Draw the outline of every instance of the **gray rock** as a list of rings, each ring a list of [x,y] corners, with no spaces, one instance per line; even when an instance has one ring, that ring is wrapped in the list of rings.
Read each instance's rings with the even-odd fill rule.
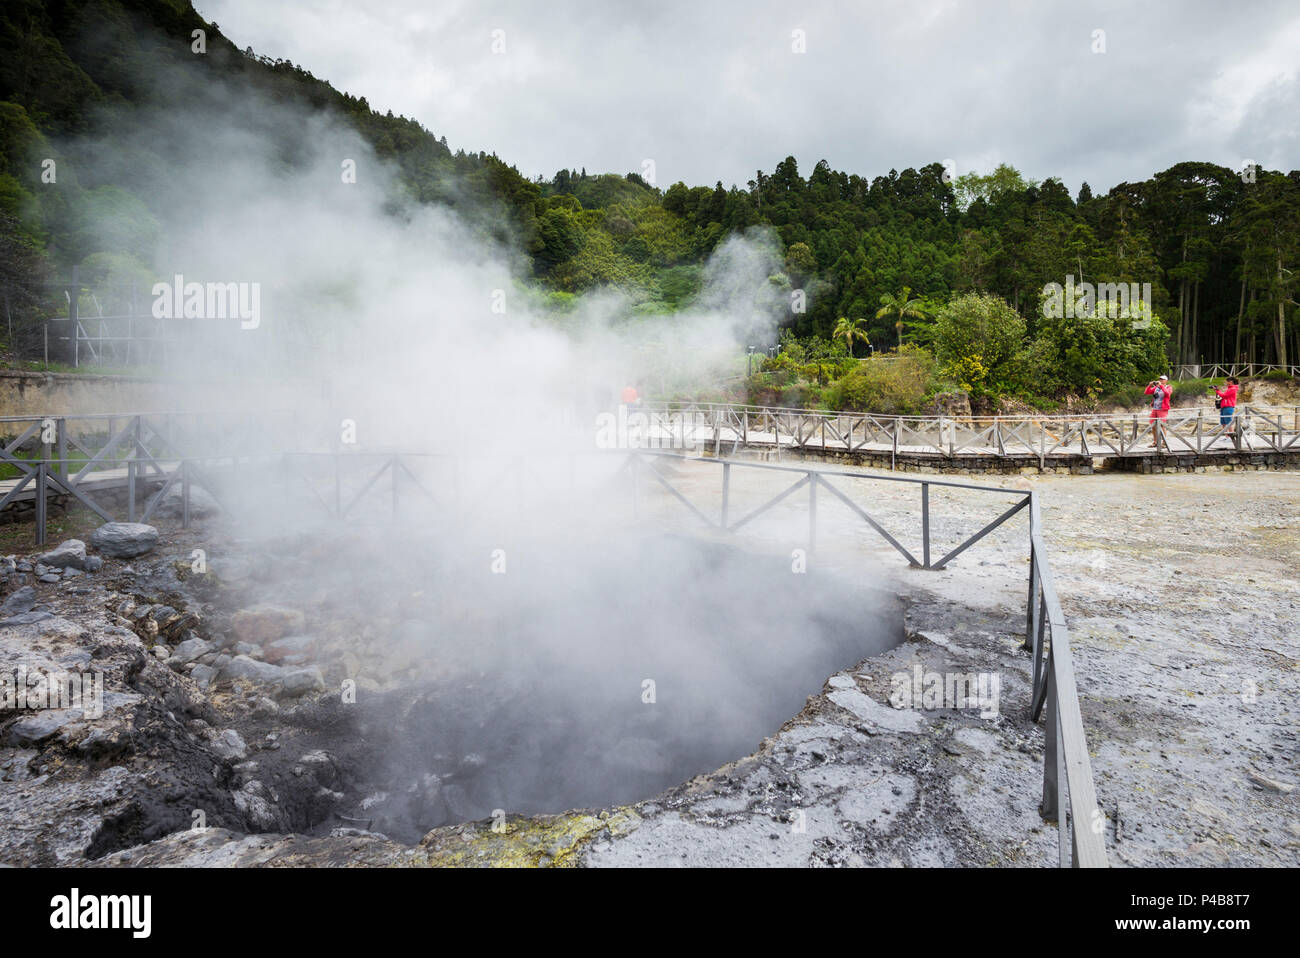
[[[167,662],[168,666],[177,669],[196,660],[212,651],[211,645],[201,638],[195,637],[182,642],[175,647],[171,656]]]
[[[16,750],[9,753],[7,757],[0,759],[0,782],[14,782],[30,780],[33,776],[29,763],[39,755],[38,750]],[[1300,838],[1300,831],[1296,834]]]
[[[318,640],[316,636],[308,635],[291,635],[271,641],[264,650],[264,654],[268,661],[277,662],[295,656],[304,655],[317,644]]]
[[[226,729],[213,738],[210,748],[221,758],[239,762],[247,756],[247,745],[237,731],[233,729]]]
[[[20,719],[10,727],[7,738],[10,744],[17,747],[32,746],[38,745],[57,734],[64,726],[80,721],[83,717],[81,710],[75,709],[46,710]]]
[[[1296,786],[1293,784],[1279,781],[1268,777],[1253,771],[1247,773],[1247,778],[1255,784],[1263,788],[1287,794],[1295,790]]]
[[[44,553],[37,557],[39,563],[49,567],[83,569],[86,556],[86,545],[83,541],[76,539],[71,539],[63,542],[54,549]]]
[[[0,607],[0,613],[7,615],[14,615],[29,611],[35,605],[37,598],[34,586],[24,586],[10,595]]]
[[[120,558],[130,558],[147,553],[155,547],[159,538],[158,530],[154,526],[138,523],[111,522],[100,526],[91,536],[91,543],[97,550],[105,555]]]
[[[50,573],[38,577],[39,581],[51,584],[61,582],[61,575]]]
[[[53,618],[52,613],[41,611],[30,611],[21,614],[9,617],[4,619],[0,619],[0,627],[20,626],[28,625],[48,619]]]
[[[263,831],[274,831],[279,823],[274,807],[264,796],[267,792],[260,782],[254,780],[248,783],[242,788],[232,793],[232,798],[237,809],[253,828]]]
[[[190,677],[199,685],[200,689],[206,690],[217,676],[217,670],[211,666],[201,664],[195,666],[190,673]]]
[[[114,731],[100,727],[93,727],[84,739],[77,744],[76,751],[82,754],[89,755],[110,749],[117,744],[118,738]]]
[[[226,665],[223,671],[224,677],[232,679],[245,679],[265,683],[278,683],[284,676],[285,670],[278,666],[269,663],[261,662],[244,655],[237,655]]]
[[[103,693],[103,704],[105,713],[121,709],[133,709],[144,700],[144,696],[138,693],[120,692],[110,690]]]
[[[83,574],[82,569],[70,566],[64,569],[63,574],[64,580],[74,578]]]
[[[303,668],[297,668],[287,671],[282,678],[281,686],[285,694],[291,696],[299,696],[311,691],[317,691],[325,688],[324,680],[320,670],[316,665]]]
[[[96,572],[103,568],[103,559],[98,556],[88,556],[85,560],[83,567],[84,571],[91,572]]]

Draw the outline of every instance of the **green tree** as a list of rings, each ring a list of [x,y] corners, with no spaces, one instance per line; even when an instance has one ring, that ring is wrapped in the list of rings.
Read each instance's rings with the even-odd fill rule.
[[[853,353],[853,346],[855,341],[870,345],[869,335],[864,328],[865,320],[860,317],[849,319],[841,316],[837,321],[832,338],[838,341],[842,339],[851,357]]]
[[[1026,332],[1026,321],[998,295],[970,293],[957,297],[937,314],[933,333],[937,359],[944,373],[975,397],[1009,389],[1018,385],[1014,380],[1015,361],[1023,346]]]
[[[898,335],[898,342],[901,347],[904,320],[908,318],[919,319],[925,316],[922,306],[922,300],[911,296],[911,287],[904,286],[901,293],[896,295],[887,293],[880,297],[881,306],[876,313],[876,318],[896,317],[895,325]]]

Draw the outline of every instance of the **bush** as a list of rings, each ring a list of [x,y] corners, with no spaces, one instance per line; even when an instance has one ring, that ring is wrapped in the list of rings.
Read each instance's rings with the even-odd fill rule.
[[[1021,353],[1026,331],[1026,321],[1001,298],[992,294],[971,293],[955,298],[938,312],[933,329],[933,339],[936,355],[945,376],[974,398],[1013,390],[1020,371],[1017,361]]]
[[[746,380],[747,402],[752,405],[812,409],[822,406],[823,391],[814,384],[800,380],[790,371],[757,373]]]
[[[933,386],[934,362],[930,354],[914,346],[900,347],[899,353],[888,358],[881,357],[858,363],[854,369],[831,385],[825,396],[827,405],[834,410],[894,414],[915,414],[920,412]]]
[[[1166,370],[1168,363],[1165,350],[1169,332],[1160,318],[1151,318],[1146,326],[1125,315],[1112,316],[1099,309],[1091,316],[1057,317],[1044,316],[1038,320],[1035,341],[1029,352],[1027,368],[1038,372],[1042,384],[1055,391],[1110,394],[1136,383],[1143,385]]]

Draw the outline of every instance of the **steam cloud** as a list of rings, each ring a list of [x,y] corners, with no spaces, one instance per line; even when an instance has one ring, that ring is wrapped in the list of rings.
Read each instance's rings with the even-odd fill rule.
[[[402,195],[393,172],[351,130],[323,115],[305,115],[236,85],[193,87],[178,77],[147,78],[190,106],[141,110],[104,140],[73,145],[84,182],[112,177],[156,198],[166,245],[156,251],[157,279],[261,284],[261,323],[241,330],[237,321],[175,320],[214,326],[172,369],[177,409],[250,408],[277,424],[280,452],[335,452],[343,419],[357,425],[342,481],[344,500],[362,488],[376,452],[467,453],[474,464],[433,457],[414,464],[408,504],[397,521],[383,519],[384,503],[361,503],[347,532],[327,531],[307,489],[267,479],[222,490],[235,501],[227,547],[212,556],[216,573],[250,563],[261,572],[244,580],[245,598],[305,609],[310,631],[337,653],[325,671],[364,680],[352,741],[361,778],[350,811],[408,838],[433,825],[502,808],[532,812],[641,797],[751,750],[832,673],[894,642],[894,616],[859,589],[789,572],[788,559],[760,560],[630,525],[615,457],[592,455],[598,413],[612,409],[622,386],[638,383],[644,392],[700,381],[741,356],[746,345],[772,341],[783,302],[768,277],[781,268],[777,242],[762,232],[724,242],[708,263],[698,304],[679,316],[630,318],[630,302],[615,290],[584,296],[562,329],[529,302],[520,252],[493,209],[421,205]],[[331,460],[297,462],[304,483],[329,498]],[[149,143],[157,165],[127,170],[116,165],[124,143]],[[658,702],[642,701],[644,679],[657,683]],[[507,557],[505,575],[488,567],[497,548]],[[342,182],[346,160],[355,160],[356,183]],[[282,410],[292,410],[294,426],[279,426]],[[354,804],[377,789],[388,797]]]

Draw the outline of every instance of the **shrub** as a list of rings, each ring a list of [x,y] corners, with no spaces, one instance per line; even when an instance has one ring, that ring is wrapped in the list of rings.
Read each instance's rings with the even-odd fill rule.
[[[827,406],[836,410],[898,414],[914,414],[920,411],[933,386],[934,364],[932,357],[925,351],[911,345],[900,348],[899,353],[888,358],[877,358],[859,363],[854,369],[831,385],[825,395]]]
[[[1138,309],[1131,309],[1129,314],[1111,315],[1099,307],[1092,316],[1043,317],[1038,320],[1035,341],[1030,350],[1029,369],[1036,370],[1042,384],[1056,391],[1066,391],[1081,395],[1093,388],[1108,394],[1137,382],[1143,385],[1167,369],[1165,348],[1169,335],[1167,327],[1157,316],[1143,322],[1135,321]]]
[[[992,393],[1010,391],[1018,377],[1017,359],[1022,349],[1026,331],[1026,321],[1001,298],[992,294],[969,293],[955,298],[937,313],[933,330],[933,340],[937,357],[945,376],[974,398]]]

